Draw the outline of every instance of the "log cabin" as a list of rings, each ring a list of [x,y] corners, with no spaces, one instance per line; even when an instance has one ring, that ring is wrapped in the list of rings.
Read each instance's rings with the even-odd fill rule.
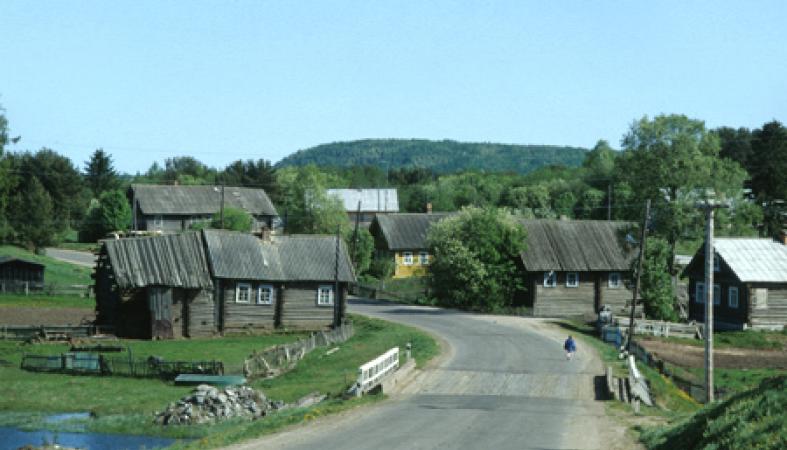
[[[345,246],[334,237],[310,235],[296,236],[266,236],[265,241],[249,234],[218,230],[202,230],[177,234],[102,241],[95,273],[97,324],[114,327],[117,336],[158,339],[207,336],[230,333],[263,332],[277,328],[305,330],[319,330],[341,322],[344,317],[348,284],[356,281]]]
[[[45,265],[36,262],[10,256],[0,256],[0,293],[7,292],[26,292],[32,290],[42,290],[44,287],[44,279]]]
[[[404,278],[426,275],[432,258],[427,245],[427,234],[431,225],[447,217],[453,213],[399,213],[393,214],[378,215],[373,220],[369,230],[375,241],[375,257],[389,259],[394,262],[393,278]]]
[[[534,220],[520,220],[527,233],[527,249],[520,254],[523,270],[524,283],[527,290],[526,305],[532,308],[533,315],[543,317],[563,317],[588,315],[597,313],[603,305],[609,306],[615,314],[626,313],[633,297],[631,286],[632,263],[636,255],[634,250],[626,242],[626,234],[632,225],[628,222],[581,220],[555,220],[538,219]],[[641,312],[639,305],[637,314]]]
[[[787,322],[787,245],[768,239],[744,238],[715,238],[714,243],[713,279],[714,329],[759,329],[782,330]],[[705,310],[705,246],[703,245],[695,254],[691,261],[682,274],[689,278],[689,319],[704,322]]]

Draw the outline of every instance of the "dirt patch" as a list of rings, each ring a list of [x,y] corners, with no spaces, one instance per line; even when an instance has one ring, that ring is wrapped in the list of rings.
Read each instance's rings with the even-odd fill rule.
[[[787,352],[780,350],[766,350],[731,348],[716,349],[714,351],[714,364],[716,368],[739,369],[766,368],[787,370]],[[645,349],[659,358],[672,364],[684,367],[699,368],[704,367],[704,347],[699,347],[648,339],[638,341]]]
[[[91,322],[95,319],[95,310],[80,308],[36,308],[0,306],[0,324],[5,325],[30,325],[34,326],[43,325],[78,325]]]

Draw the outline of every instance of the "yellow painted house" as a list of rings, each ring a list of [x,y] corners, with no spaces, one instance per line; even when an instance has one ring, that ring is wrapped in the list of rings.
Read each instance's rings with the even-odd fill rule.
[[[393,214],[377,214],[369,229],[375,240],[376,255],[393,258],[395,265],[393,278],[404,278],[426,275],[432,258],[428,251],[426,240],[428,230],[431,225],[446,217],[452,213],[397,213]]]

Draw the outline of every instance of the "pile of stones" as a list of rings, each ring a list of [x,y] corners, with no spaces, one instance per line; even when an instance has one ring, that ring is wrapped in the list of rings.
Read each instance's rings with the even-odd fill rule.
[[[232,418],[241,417],[256,419],[263,417],[271,410],[280,409],[285,405],[281,402],[270,402],[263,393],[247,386],[228,387],[222,390],[206,384],[200,384],[193,392],[174,403],[169,404],[164,411],[155,413],[154,423],[161,425],[196,424],[209,423]]]

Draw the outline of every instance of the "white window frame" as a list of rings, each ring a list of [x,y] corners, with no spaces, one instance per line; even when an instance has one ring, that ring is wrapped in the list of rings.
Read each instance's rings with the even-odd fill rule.
[[[731,308],[739,308],[739,292],[738,287],[734,286],[730,286],[728,289],[728,306]],[[735,301],[733,303],[733,297]]]
[[[430,261],[429,254],[428,252],[422,251],[423,252],[419,252],[419,263],[422,265],[429,265]]]
[[[261,305],[270,305],[274,304],[276,292],[273,285],[263,284],[258,286],[257,291],[257,295],[256,304]],[[268,300],[266,301],[263,300],[263,295],[264,291],[268,293]]]
[[[567,272],[566,275],[566,287],[572,288],[576,288],[579,287],[579,276],[578,272]],[[574,279],[571,283],[571,278],[573,274]]]
[[[413,253],[411,252],[404,252],[403,251],[402,256],[403,265],[413,265]]]
[[[557,273],[553,271],[549,271],[551,272],[544,272],[544,275],[543,286],[547,288],[553,288],[557,286]]]
[[[705,283],[703,282],[697,282],[695,285],[695,302],[698,304],[704,304],[705,302],[706,295],[705,288]]]
[[[156,229],[163,229],[164,225],[164,222],[163,215],[154,215],[153,218],[153,228]]]
[[[714,254],[713,261],[713,268],[714,272],[719,272],[720,270],[720,257],[718,254]]]
[[[718,284],[714,284],[713,287],[713,303],[715,306],[721,304],[721,286]]]
[[[334,285],[320,285],[317,290],[317,306],[334,306]],[[323,296],[323,293],[328,290],[328,297],[326,300]]]
[[[621,276],[620,272],[610,272],[608,275],[608,287],[611,288],[616,289],[621,287]]]
[[[235,299],[235,303],[247,304],[251,303],[252,287],[250,283],[236,282]],[[246,290],[245,301],[241,299],[241,291]]]

